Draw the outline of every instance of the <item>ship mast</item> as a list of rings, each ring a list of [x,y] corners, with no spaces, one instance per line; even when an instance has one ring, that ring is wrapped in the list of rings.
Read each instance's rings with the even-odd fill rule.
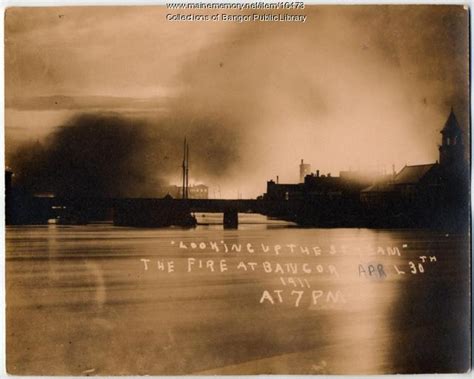
[[[185,138],[184,140],[183,151],[182,176],[182,198],[187,200],[188,196],[188,188],[189,182],[188,178],[189,172],[189,147]]]
[[[186,199],[188,199],[189,195],[189,157],[189,146],[190,145],[186,144]]]

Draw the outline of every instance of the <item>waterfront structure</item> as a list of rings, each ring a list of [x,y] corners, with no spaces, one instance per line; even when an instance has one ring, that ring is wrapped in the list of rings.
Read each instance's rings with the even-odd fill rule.
[[[437,199],[442,183],[442,178],[440,172],[440,166],[437,162],[430,164],[413,165],[409,166],[405,165],[393,178],[386,178],[375,183],[368,187],[361,190],[360,194],[360,198],[364,205],[370,208],[380,208],[391,207],[395,204],[403,202],[405,206],[411,205],[429,200],[432,205]]]
[[[284,201],[302,199],[304,192],[304,184],[300,183],[296,184],[281,184],[271,180],[267,182],[267,190],[262,199],[276,201]]]
[[[439,162],[417,165],[407,165],[391,180],[387,180],[375,183],[361,191],[361,199],[367,206],[372,207],[386,206],[396,202],[415,205],[432,206],[441,200],[443,195],[447,195],[458,189],[449,187],[452,183],[462,181],[467,174],[467,166],[464,156],[464,148],[462,132],[452,109],[443,128],[440,132],[442,136],[442,142],[439,148]]]
[[[397,174],[384,175],[375,173],[367,175],[357,172],[340,172],[339,176],[321,175],[319,171],[305,176],[304,183],[284,184],[271,180],[267,182],[267,192],[258,200],[208,200],[208,187],[203,184],[188,186],[188,149],[185,143],[183,165],[183,186],[167,186],[158,188],[156,198],[44,197],[11,185],[12,175],[8,170],[5,174],[7,194],[7,224],[42,224],[53,218],[64,223],[83,223],[113,219],[123,226],[130,221],[131,225],[192,225],[193,221],[186,212],[198,209],[202,211],[225,212],[227,228],[238,225],[237,215],[239,211],[260,213],[294,222],[304,226],[349,227],[435,227],[462,229],[469,219],[469,168],[464,156],[462,133],[453,111],[441,131],[442,139],[439,162],[427,164],[406,166]],[[145,216],[154,209],[162,216],[151,217],[148,223]],[[190,199],[181,206],[172,199]],[[169,213],[181,215],[176,218],[165,216]],[[157,222],[160,217],[167,222]]]
[[[441,131],[442,139],[439,149],[439,161],[427,164],[406,165],[396,174],[394,167],[391,174],[342,171],[339,176],[321,175],[318,169],[315,174],[305,175],[304,183],[292,184],[281,184],[271,181],[267,182],[267,192],[263,195],[263,200],[292,201],[301,201],[302,205],[292,205],[291,213],[296,214],[297,222],[302,225],[315,226],[358,226],[362,225],[377,227],[419,227],[423,226],[463,228],[469,217],[469,169],[465,156],[462,131],[452,109]]]
[[[267,182],[267,190],[263,198],[269,200],[299,200],[304,199],[327,198],[333,199],[338,197],[359,195],[359,191],[364,188],[373,183],[374,180],[382,178],[379,176],[375,176],[353,171],[344,171],[340,172],[339,176],[332,176],[331,173],[324,174],[320,174],[320,170],[316,170],[316,172],[305,175],[303,183],[292,184],[292,183],[281,184],[272,180]]]
[[[198,184],[189,186],[183,191],[183,187],[174,185],[165,186],[159,189],[159,193],[160,197],[169,196],[175,199],[183,199],[183,193],[187,195],[187,199],[209,199],[209,186],[202,184]]]
[[[462,131],[452,109],[441,132],[442,140],[439,149],[439,160],[434,163],[418,165],[407,165],[391,179],[378,182],[362,190],[360,194],[361,203],[364,208],[369,219],[377,225],[386,225],[389,219],[393,224],[406,227],[413,226],[448,226],[459,229],[464,227],[469,218],[469,168],[465,156]]]
[[[188,195],[190,199],[208,199],[208,194],[209,190],[207,186],[203,184],[199,184],[197,185],[193,185],[189,187],[188,188]]]

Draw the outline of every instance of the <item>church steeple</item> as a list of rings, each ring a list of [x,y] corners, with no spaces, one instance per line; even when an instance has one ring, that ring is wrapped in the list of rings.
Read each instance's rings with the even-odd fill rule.
[[[447,120],[443,128],[440,132],[442,135],[442,143],[439,148],[440,156],[440,164],[447,168],[453,168],[462,164],[464,160],[463,158],[464,150],[462,136],[462,132],[456,117],[452,108]]]

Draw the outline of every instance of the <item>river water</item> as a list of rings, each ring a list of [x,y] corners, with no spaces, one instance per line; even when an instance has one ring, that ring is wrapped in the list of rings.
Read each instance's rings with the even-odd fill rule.
[[[6,227],[7,335],[7,371],[12,374],[102,375],[167,374],[369,374],[467,371],[469,365],[469,243],[466,237],[433,231],[348,229],[302,229],[280,222],[268,222],[260,216],[242,215],[239,230],[224,230],[214,215],[200,216],[199,221],[206,224],[190,230],[176,228],[146,229],[115,227],[111,225]]]

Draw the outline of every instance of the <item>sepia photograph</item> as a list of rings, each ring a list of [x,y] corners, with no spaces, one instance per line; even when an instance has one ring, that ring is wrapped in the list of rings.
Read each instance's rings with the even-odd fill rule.
[[[5,308],[6,370],[9,375],[60,376],[178,375],[341,375],[467,373],[471,368],[470,34],[469,7],[462,5],[325,5],[300,2],[244,2],[174,0],[154,6],[89,6],[9,7],[4,14]]]

